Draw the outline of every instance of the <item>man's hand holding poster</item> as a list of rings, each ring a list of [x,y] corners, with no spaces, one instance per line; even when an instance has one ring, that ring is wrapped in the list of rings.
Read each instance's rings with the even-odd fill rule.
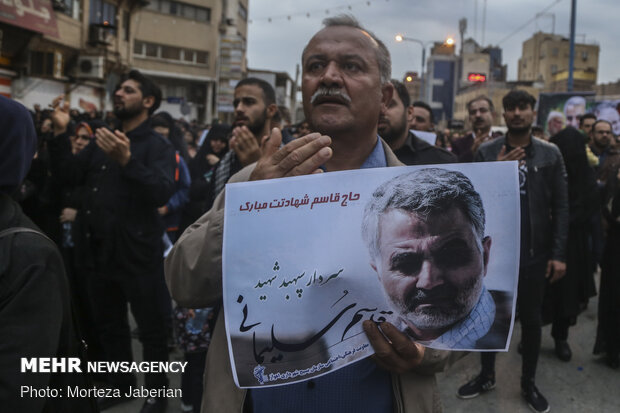
[[[367,169],[227,185],[223,253],[223,283],[225,320],[235,380],[240,387],[257,387],[287,384],[328,373],[372,354],[373,349],[362,327],[362,321],[390,322],[413,341],[436,349],[493,351],[507,350],[513,326],[520,243],[518,172],[516,162],[491,163]]]

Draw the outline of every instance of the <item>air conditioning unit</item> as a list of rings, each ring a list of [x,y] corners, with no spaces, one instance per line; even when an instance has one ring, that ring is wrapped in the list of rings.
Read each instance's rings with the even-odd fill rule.
[[[79,56],[77,61],[76,70],[76,77],[84,79],[94,79],[103,80],[105,76],[105,64],[103,56]]]

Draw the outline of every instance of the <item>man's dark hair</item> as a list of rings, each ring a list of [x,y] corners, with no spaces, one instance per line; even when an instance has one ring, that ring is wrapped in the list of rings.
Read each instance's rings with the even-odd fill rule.
[[[238,82],[235,88],[236,89],[242,86],[250,85],[259,87],[263,91],[263,95],[265,106],[277,103],[276,102],[275,92],[273,88],[269,83],[264,80],[258,78],[251,77],[240,80],[242,81]]]
[[[430,115],[430,120],[432,124],[436,124],[435,123],[433,112],[430,106],[426,103],[422,101],[415,101],[411,106],[415,107],[419,107],[424,109],[428,111]]]
[[[611,122],[608,121],[603,119],[598,119],[592,126],[592,127],[591,131],[594,132],[597,125],[601,123],[605,123],[609,125],[612,131],[612,135],[613,133],[613,127],[611,123]]]
[[[535,125],[531,127],[531,130],[532,134],[539,133],[544,133],[544,128],[540,126],[536,125]]]
[[[483,100],[487,102],[491,111],[494,112],[494,105],[492,101],[488,96],[484,95],[480,95],[476,97],[467,102],[466,107],[468,111],[469,112],[471,104],[475,102]]]
[[[401,82],[397,80],[393,79],[392,78],[391,82],[404,106],[406,108],[410,105],[411,101],[410,102],[410,97],[405,85]]]
[[[597,118],[593,113],[587,113],[583,115],[582,115],[579,120],[579,127],[582,128],[583,126],[584,121],[587,119],[594,119],[596,122]]]
[[[130,71],[121,78],[121,83],[129,79],[133,80],[139,84],[139,88],[144,98],[151,96],[155,99],[154,103],[149,109],[149,115],[152,115],[159,107],[161,103],[162,98],[162,94],[161,90],[154,81],[145,76],[139,71],[134,69]]]
[[[370,37],[375,42],[377,47],[375,53],[380,74],[381,84],[388,83],[391,76],[391,59],[389,51],[385,44],[373,33],[364,28],[355,17],[349,14],[341,14],[336,16],[327,18],[322,21],[325,28],[342,26],[354,28],[360,30]],[[302,63],[303,61],[308,45],[302,50]]]
[[[503,97],[502,102],[504,110],[509,110],[513,109],[518,106],[525,104],[529,104],[533,110],[536,104],[536,98],[527,92],[522,90],[512,90],[507,94]]]
[[[484,239],[485,225],[485,214],[482,200],[469,178],[459,171],[451,171],[439,168],[425,168],[397,176],[379,186],[373,193],[371,198],[366,204],[362,221],[362,237],[368,248],[372,259],[379,256],[379,222],[380,216],[390,209],[399,209],[422,216],[426,220],[429,216],[442,214],[454,207],[459,208],[472,225],[480,241]]]

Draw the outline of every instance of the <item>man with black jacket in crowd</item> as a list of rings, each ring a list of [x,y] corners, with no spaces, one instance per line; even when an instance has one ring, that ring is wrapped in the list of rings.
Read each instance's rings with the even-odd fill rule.
[[[419,138],[412,132],[408,128],[408,114],[412,115],[414,107],[410,105],[410,98],[406,87],[400,82],[396,80],[390,80],[396,91],[389,103],[386,111],[380,115],[378,126],[378,131],[380,135],[388,144],[399,160],[407,165],[419,165],[453,163],[457,162],[456,156],[450,152],[436,146],[431,145]]]
[[[517,303],[522,329],[522,370],[521,383],[522,395],[532,410],[539,412],[549,412],[549,404],[537,388],[534,381],[541,342],[541,307],[547,277],[553,283],[564,276],[566,269],[566,247],[569,219],[566,172],[560,150],[554,145],[531,136],[531,129],[535,116],[535,98],[525,91],[513,90],[503,97],[504,117],[508,130],[507,135],[482,144],[475,155],[475,161],[519,161],[519,175],[521,207],[521,236],[519,278]],[[495,352],[481,353],[482,371],[478,376],[460,388],[456,394],[461,398],[472,398],[495,387]]]
[[[62,96],[55,100],[52,117],[55,137],[48,143],[52,161],[52,173],[66,185],[81,184],[88,188],[84,206],[86,234],[95,272],[89,282],[95,321],[107,361],[132,361],[131,341],[127,315],[127,302],[131,305],[132,312],[139,328],[144,360],[166,362],[168,358],[165,317],[158,305],[162,294],[168,295],[163,278],[163,255],[161,237],[164,227],[156,209],[166,203],[174,191],[175,150],[163,137],[152,130],[148,119],[161,103],[161,91],[153,82],[133,69],[124,78],[114,94],[114,113],[121,122],[121,128],[114,131],[104,128],[95,130],[95,139],[75,157],[71,153],[67,127],[70,120],[68,103],[61,104]],[[109,385],[120,390],[121,396],[99,399],[101,410],[133,398],[124,396],[127,390],[136,385],[135,375],[128,373],[115,373],[108,376]],[[144,386],[149,389],[163,389],[168,383],[165,373],[146,373]],[[146,398],[141,413],[165,411],[166,398]]]

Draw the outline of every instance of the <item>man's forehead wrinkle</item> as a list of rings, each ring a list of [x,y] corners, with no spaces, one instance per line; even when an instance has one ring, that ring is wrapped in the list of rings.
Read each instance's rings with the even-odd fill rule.
[[[368,48],[369,46],[376,50],[379,46],[378,43],[366,32],[359,29],[346,26],[333,26],[324,28],[315,34],[308,43],[305,49],[306,53],[312,47],[317,47],[323,43],[329,42],[338,44],[347,41],[355,42],[364,49]],[[338,29],[347,29],[347,31],[354,30],[364,36],[355,38],[351,36],[339,36],[335,34],[329,34],[330,31],[340,30]],[[307,57],[303,56],[304,61]],[[370,45],[368,42],[369,39]]]

